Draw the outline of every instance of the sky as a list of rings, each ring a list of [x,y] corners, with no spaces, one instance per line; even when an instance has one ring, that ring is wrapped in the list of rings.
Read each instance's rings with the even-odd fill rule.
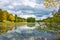
[[[52,15],[51,11],[57,11],[58,9],[58,7],[54,8],[56,7],[54,7],[50,9],[46,8],[44,5],[44,0],[0,0],[0,8],[4,10],[6,10],[11,13],[16,14],[20,17],[25,18],[29,17],[33,17],[37,19],[35,20],[44,19],[48,17],[52,17]]]

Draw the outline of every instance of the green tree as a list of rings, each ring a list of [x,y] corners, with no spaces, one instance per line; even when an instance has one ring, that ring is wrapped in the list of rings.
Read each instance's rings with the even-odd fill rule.
[[[17,15],[15,13],[15,22],[17,22]]]
[[[27,22],[35,22],[35,18],[29,17],[28,19],[27,17]]]

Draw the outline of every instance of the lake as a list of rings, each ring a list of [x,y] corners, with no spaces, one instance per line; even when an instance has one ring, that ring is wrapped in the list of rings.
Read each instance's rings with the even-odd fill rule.
[[[59,35],[55,32],[48,31],[47,27],[45,25],[37,23],[19,23],[17,24],[1,24],[0,27],[0,40],[54,40],[54,39],[59,37]]]

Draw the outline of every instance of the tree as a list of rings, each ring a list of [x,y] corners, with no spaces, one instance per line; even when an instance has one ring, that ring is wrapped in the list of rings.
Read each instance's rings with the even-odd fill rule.
[[[44,3],[45,7],[49,8],[53,7],[57,7],[55,6],[60,5],[59,2],[60,4],[60,0],[44,0]]]
[[[9,21],[13,21],[11,22],[15,21],[15,17],[11,14],[10,13],[8,17]]]
[[[2,21],[2,16],[3,12],[1,8],[0,10],[0,21]]]
[[[27,17],[27,22],[35,22],[35,18],[29,17],[28,19]]]
[[[15,15],[14,17],[12,13],[9,13],[5,10],[0,9],[0,22],[10,22],[8,21],[14,22],[12,21],[17,22],[26,22],[26,19],[18,17],[15,13]]]
[[[7,17],[8,13],[7,11],[3,11],[2,16],[3,17],[1,17],[3,22],[7,21]]]
[[[17,15],[15,13],[15,22],[17,22]]]

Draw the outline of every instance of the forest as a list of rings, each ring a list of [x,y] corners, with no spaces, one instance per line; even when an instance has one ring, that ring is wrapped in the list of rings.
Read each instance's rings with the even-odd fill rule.
[[[13,13],[9,13],[8,11],[0,9],[0,22],[7,22],[5,23],[9,22],[7,23],[11,22],[15,23],[13,22],[35,22],[35,18],[31,17],[28,17],[27,19],[19,17],[15,14],[14,16]]]
[[[50,29],[52,29],[59,30],[60,28],[60,10],[59,8],[58,12],[54,13],[53,11],[52,13],[53,17],[49,17],[45,19],[41,20],[38,20],[38,22],[44,22],[46,26]]]

